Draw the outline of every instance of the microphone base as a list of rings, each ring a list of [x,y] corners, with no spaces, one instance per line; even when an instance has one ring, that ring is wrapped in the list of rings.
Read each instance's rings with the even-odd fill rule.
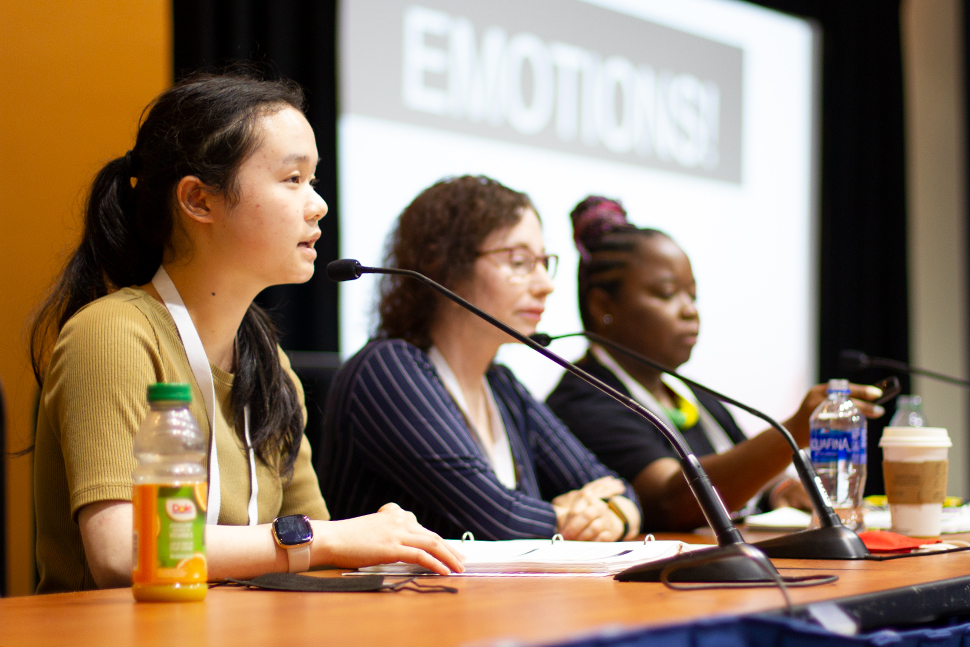
[[[771,558],[837,560],[858,560],[866,558],[871,554],[856,533],[841,525],[837,525],[792,533],[773,539],[756,542],[752,545],[758,548]]]
[[[668,582],[687,583],[771,582],[771,573],[778,573],[763,552],[749,544],[741,543],[695,550],[672,557],[631,567],[615,575],[614,580],[622,581],[661,582],[661,573],[668,567],[672,567],[667,578]]]

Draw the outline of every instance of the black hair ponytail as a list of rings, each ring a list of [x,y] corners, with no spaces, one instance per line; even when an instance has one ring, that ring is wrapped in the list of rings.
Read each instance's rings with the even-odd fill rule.
[[[105,165],[94,179],[87,202],[82,239],[35,315],[30,330],[31,363],[36,378],[41,384],[53,343],[64,324],[83,306],[118,289],[150,282],[170,245],[174,231],[174,192],[180,179],[191,174],[232,201],[238,197],[237,177],[239,168],[260,144],[259,118],[287,106],[303,111],[304,99],[300,86],[286,80],[268,81],[238,74],[215,75],[199,74],[186,78],[156,98],[145,110],[133,150]],[[282,476],[291,474],[305,426],[295,386],[279,364],[278,335],[268,315],[253,303],[244,317],[237,334],[236,372],[230,396],[238,435],[243,436],[243,409],[250,404],[250,435],[257,456],[267,465],[277,465]]]
[[[130,156],[113,159],[99,171],[92,184],[86,205],[82,239],[35,316],[30,335],[32,367],[36,380],[40,383],[53,339],[70,317],[86,304],[111,292],[121,286],[144,284],[145,268],[153,264],[156,269],[162,260],[163,244],[157,240],[154,249],[148,249],[134,225],[135,211],[135,191],[132,185]]]

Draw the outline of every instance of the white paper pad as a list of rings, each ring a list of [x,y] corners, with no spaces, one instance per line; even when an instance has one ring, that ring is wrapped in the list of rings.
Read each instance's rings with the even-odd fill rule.
[[[465,556],[465,573],[458,575],[548,574],[612,575],[632,566],[673,556],[705,545],[691,545],[678,541],[619,542],[608,543],[548,540],[468,541],[446,540]],[[422,574],[431,572],[419,565],[399,563],[362,568],[360,572],[384,574]]]
[[[745,520],[746,528],[754,530],[758,529],[779,530],[788,529],[799,530],[808,528],[812,515],[803,511],[789,507],[782,507],[763,514],[748,516]]]

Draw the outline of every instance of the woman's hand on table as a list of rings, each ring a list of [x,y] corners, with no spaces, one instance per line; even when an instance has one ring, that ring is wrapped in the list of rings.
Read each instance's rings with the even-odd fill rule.
[[[464,556],[451,547],[438,535],[420,525],[413,513],[404,510],[393,503],[387,503],[377,513],[339,521],[314,521],[314,550],[326,551],[321,562],[340,567],[353,568],[398,562],[417,564],[442,575],[464,571],[461,561]]]
[[[790,478],[784,478],[772,488],[769,498],[769,503],[772,509],[777,509],[783,507],[790,507],[799,509],[808,512],[812,512],[812,503],[803,485],[799,480]]]
[[[634,504],[622,496],[626,489],[622,481],[611,476],[607,476],[588,483],[581,489],[568,492],[553,499],[552,504],[557,516],[557,530],[567,540],[594,541],[615,541],[623,539],[623,522],[603,499],[611,499],[624,513],[630,526],[629,532],[639,528],[639,514]]]
[[[619,479],[612,476],[605,476],[586,484],[580,491],[601,498],[609,498],[622,495],[626,492],[626,485]]]
[[[315,535],[311,550],[312,565],[328,564],[350,568],[402,561],[417,564],[443,575],[464,570],[461,564],[462,555],[448,546],[438,535],[422,527],[412,514],[392,503],[384,506],[376,514],[340,521],[312,521]],[[78,511],[78,521],[88,565],[97,586],[103,588],[131,586],[132,572],[132,531],[133,505],[127,501],[105,501],[86,505]],[[206,526],[206,541],[210,580],[221,580],[227,577],[247,578],[265,573],[285,571],[287,567],[287,554],[274,543],[269,523],[256,526]]]

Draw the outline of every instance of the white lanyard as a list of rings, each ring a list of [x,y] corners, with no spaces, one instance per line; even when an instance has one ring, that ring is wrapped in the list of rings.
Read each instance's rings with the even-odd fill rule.
[[[161,265],[152,280],[153,285],[173,318],[198,386],[202,394],[209,422],[210,434],[209,467],[209,486],[208,490],[206,524],[217,525],[219,517],[221,504],[221,489],[216,441],[215,418],[215,389],[211,370],[204,347],[189,313],[176,287],[162,265]],[[250,469],[250,479],[251,493],[248,509],[249,525],[256,525],[258,521],[257,499],[258,495],[258,483],[256,477],[256,462],[249,431],[249,405],[244,406],[244,432]]]
[[[663,373],[661,378],[664,384],[678,395],[692,404],[697,410],[702,424],[701,429],[717,454],[724,453],[734,446],[733,442],[718,422],[699,402],[686,384],[669,374]],[[634,399],[667,422],[671,427],[675,427],[664,409],[650,392],[625,371],[602,347],[594,344],[590,348],[599,363],[614,373]]]

